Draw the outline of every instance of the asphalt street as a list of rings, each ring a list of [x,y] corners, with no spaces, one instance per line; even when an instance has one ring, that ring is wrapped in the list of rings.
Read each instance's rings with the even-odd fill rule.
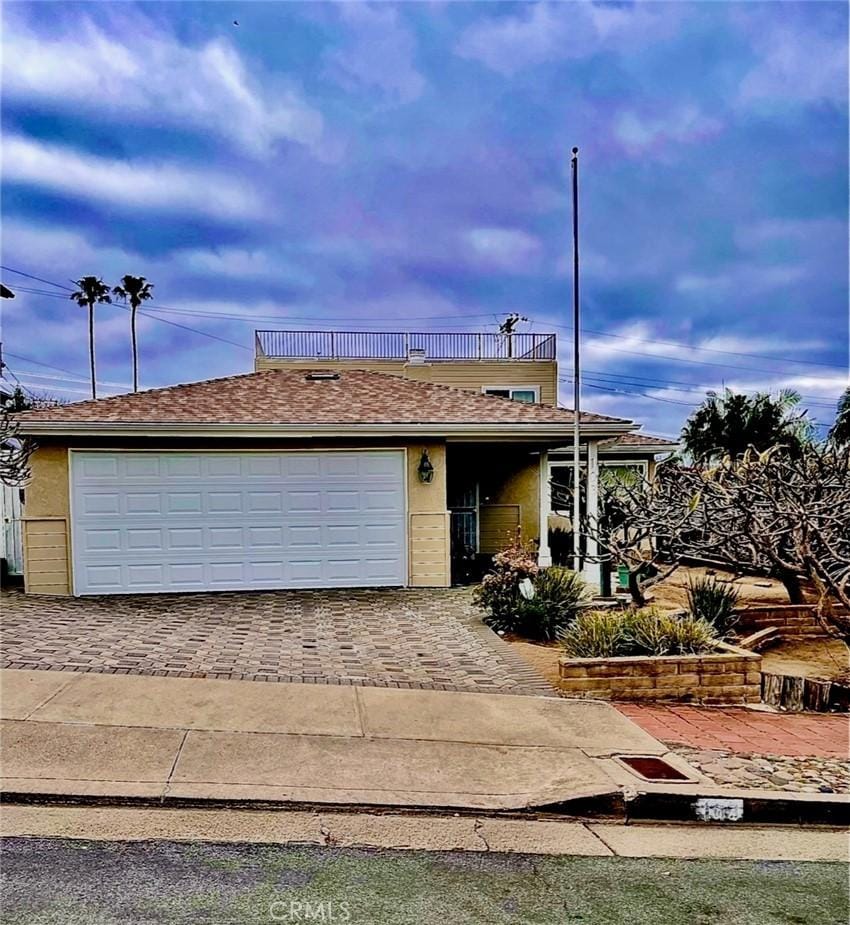
[[[2,918],[5,925],[51,925],[61,923],[157,925],[230,925],[234,923],[315,922],[378,925],[499,925],[503,923],[592,923],[596,925],[716,925],[845,925],[848,920],[847,865],[834,863],[550,857],[460,852],[414,852],[156,841],[138,842],[98,842],[52,838],[7,838],[2,843]]]

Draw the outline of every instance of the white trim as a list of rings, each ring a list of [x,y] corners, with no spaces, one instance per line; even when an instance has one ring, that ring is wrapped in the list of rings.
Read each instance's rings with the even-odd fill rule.
[[[76,422],[22,422],[21,432],[27,435],[59,436],[194,437],[229,437],[253,439],[284,438],[306,440],[324,438],[409,437],[419,440],[427,438],[444,439],[448,437],[474,437],[563,439],[572,427],[572,422],[557,423],[551,422],[422,423],[330,424],[228,424]],[[603,437],[626,433],[635,426],[631,422],[621,422],[581,424],[582,433],[590,436]]]
[[[540,453],[539,464],[539,484],[538,488],[539,506],[539,533],[538,566],[547,567],[553,564],[548,540],[549,526],[548,520],[551,509],[551,493],[549,479],[544,477],[549,471],[548,452],[544,450]]]
[[[588,445],[587,469],[586,506],[586,518],[595,520],[598,515],[599,487],[599,474],[598,443],[592,440]],[[597,542],[589,532],[585,536],[585,558],[583,572],[584,580],[597,591],[601,591],[601,569],[598,561],[593,561],[598,553]]]
[[[618,459],[602,458],[601,455],[598,459],[598,466],[601,467],[611,468],[621,466],[636,466],[641,467],[644,475],[648,475],[648,465],[651,460],[643,459]],[[573,458],[561,457],[553,457],[551,451],[549,455],[550,475],[551,481],[551,469],[553,466],[573,468]],[[587,455],[583,453],[583,460],[586,461]]]
[[[493,390],[507,391],[510,393],[514,391],[520,391],[533,392],[535,397],[533,403],[521,402],[524,404],[540,404],[540,387],[532,385],[483,385],[481,389],[482,394],[490,394]],[[510,400],[514,400],[512,395],[508,395]]]

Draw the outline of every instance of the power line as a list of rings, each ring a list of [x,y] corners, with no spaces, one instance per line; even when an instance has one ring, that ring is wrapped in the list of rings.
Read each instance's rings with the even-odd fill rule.
[[[90,382],[90,378],[83,373],[75,371],[49,364],[27,357],[6,351],[6,355],[21,361],[56,371],[70,374],[73,378],[64,381],[75,381]],[[125,383],[117,383],[97,380],[97,385],[112,386],[120,388],[129,388],[129,385]],[[27,370],[26,374],[35,375]]]
[[[707,347],[696,346],[680,342],[660,340],[648,340],[620,334],[584,329],[584,332],[598,336],[635,340],[642,343],[655,344],[682,348],[704,352],[709,352],[748,358],[765,359],[831,368],[844,369],[842,365],[805,360],[779,356],[739,352]]]
[[[700,402],[688,402],[654,396],[647,393],[631,391],[624,389],[606,386],[596,385],[592,383],[585,383],[589,388],[618,394],[643,397],[648,399],[692,408],[697,406]]]
[[[189,332],[203,336],[243,349],[248,350],[253,353],[253,349],[244,344],[238,343],[211,333],[151,315],[144,311],[139,311],[138,314],[156,321],[176,327]],[[13,268],[0,266],[0,268],[58,287],[70,291],[74,291],[69,288],[53,281],[38,277]],[[129,312],[130,308],[118,304],[115,306]],[[52,293],[47,293],[47,295],[52,295]]]
[[[682,363],[688,363],[721,368],[746,370],[776,374],[776,370],[734,364],[714,363],[708,361],[671,356],[666,354],[632,351],[618,347],[611,346],[605,348],[615,352],[646,358]],[[757,355],[762,358],[770,360],[797,362],[810,362],[808,361],[796,361],[783,358],[764,355]],[[563,325],[551,324],[550,326],[562,330],[571,331],[573,328]],[[814,364],[831,368],[844,370],[844,367],[833,364]],[[695,350],[703,349],[684,344],[676,345],[686,349]],[[624,339],[632,339],[625,335],[604,334],[603,336],[618,337]],[[821,376],[810,377],[830,382],[829,377]],[[583,329],[583,333],[598,334],[603,333]],[[656,342],[641,340],[642,343],[652,344]]]
[[[282,321],[295,324],[306,323],[316,326],[327,326],[337,320],[351,324],[369,324],[373,319],[361,318],[353,322],[350,318],[327,318],[320,319],[297,316],[259,315],[240,315],[175,308],[162,305],[151,304],[138,313],[151,319],[229,344],[250,351],[250,347],[189,326],[170,321],[149,312],[161,312],[239,322],[249,324],[258,320],[275,322]],[[700,347],[673,341],[652,341],[625,335],[582,328],[584,333],[604,337],[637,341],[651,345],[656,344],[697,351],[817,366],[824,368],[845,369],[840,365],[775,356],[722,350],[718,348]],[[634,351],[619,347],[609,346],[612,351],[638,357],[680,363],[694,364],[718,368],[752,371],[775,374],[776,370],[728,363],[718,363],[657,353]],[[56,282],[6,266],[0,266],[3,269],[70,292],[70,288]],[[453,318],[458,316],[418,316],[408,320],[437,320],[441,318]],[[56,293],[33,290],[33,294],[56,298],[64,298]],[[551,323],[550,327],[570,332],[573,327]],[[467,318],[490,318],[490,313],[463,316]],[[829,381],[828,377],[815,376],[811,378]],[[23,291],[27,291],[26,287],[17,287]],[[375,318],[376,323],[384,320]]]
[[[41,282],[72,292],[73,288],[22,271],[4,265],[0,265],[0,269]]]
[[[675,380],[651,379],[634,376],[624,376],[594,371],[588,371],[589,377],[605,384],[610,380],[615,384],[621,383],[642,388],[659,388],[670,391],[705,394],[716,389],[707,386],[690,384]],[[799,396],[809,405],[815,405],[826,408],[834,409],[836,403],[825,396],[814,396],[803,394]],[[567,377],[559,377],[559,381],[566,383],[572,381]],[[744,391],[756,392],[756,388]],[[679,382],[679,387],[675,384]],[[680,386],[690,386],[685,388]]]

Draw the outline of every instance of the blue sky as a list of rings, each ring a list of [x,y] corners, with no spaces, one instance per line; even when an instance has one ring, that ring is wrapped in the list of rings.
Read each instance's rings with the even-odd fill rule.
[[[631,416],[656,433],[675,434],[704,388],[799,389],[815,418],[828,421],[848,370],[848,170],[847,5],[838,2],[542,4],[96,3],[5,3],[3,11],[3,265],[61,284],[90,272],[115,283],[126,272],[145,275],[155,284],[156,301],[140,324],[142,384],[149,387],[250,370],[254,327],[450,330],[492,330],[508,311],[528,316],[527,330],[555,330],[562,337],[562,376],[569,378],[570,271],[569,148],[581,147],[585,404],[598,412]],[[3,347],[9,368],[30,387],[75,399],[86,397],[86,316],[54,286],[3,271],[4,282],[34,289],[3,305]],[[98,311],[98,376],[104,395],[130,384],[128,317],[118,306]]]

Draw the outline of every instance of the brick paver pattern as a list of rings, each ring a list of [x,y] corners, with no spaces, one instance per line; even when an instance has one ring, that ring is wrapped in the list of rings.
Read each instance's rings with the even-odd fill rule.
[[[617,708],[651,735],[668,744],[743,754],[833,758],[847,760],[850,756],[850,719],[847,715],[804,713],[797,714],[764,712],[735,707],[701,707],[686,705],[648,705],[619,703]]]
[[[131,595],[77,598],[27,595],[13,590],[1,593],[0,666],[8,668],[84,671],[146,675],[362,685],[405,688],[554,695],[552,688],[483,623],[467,589],[383,589],[212,593],[177,595]]]

